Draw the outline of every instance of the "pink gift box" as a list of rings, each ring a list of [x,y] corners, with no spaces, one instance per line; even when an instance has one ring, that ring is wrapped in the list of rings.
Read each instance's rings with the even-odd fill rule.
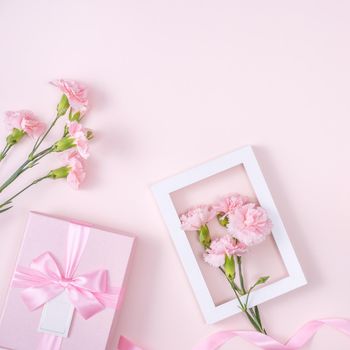
[[[116,308],[107,307],[85,320],[79,312],[75,310],[67,339],[63,337],[60,349],[67,350],[75,350],[79,349],[90,350],[115,349],[115,344],[113,344],[110,335],[115,327],[116,320],[125,289],[125,281],[129,263],[135,239],[127,235],[108,231],[88,224],[70,220],[65,220],[37,213],[30,213],[22,246],[16,266],[16,270],[20,267],[30,267],[32,260],[49,251],[58,263],[63,267],[67,254],[67,243],[69,230],[72,225],[85,227],[88,232],[87,241],[80,259],[75,275],[79,276],[94,271],[103,269],[108,271],[109,285],[119,289],[120,293],[116,303]],[[0,330],[0,348],[12,350],[31,350],[38,349],[44,333],[39,332],[38,328],[43,311],[43,307],[30,311],[23,300],[23,288],[16,288],[13,280],[8,293],[5,309],[2,315]]]

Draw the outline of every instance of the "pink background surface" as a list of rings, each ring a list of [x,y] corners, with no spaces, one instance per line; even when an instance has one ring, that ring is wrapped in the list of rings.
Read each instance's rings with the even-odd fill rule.
[[[152,183],[246,144],[254,144],[256,154],[309,282],[308,286],[264,304],[261,308],[267,330],[283,341],[307,320],[327,316],[350,317],[349,245],[350,241],[349,199],[350,195],[349,177],[350,53],[350,3],[346,1],[197,1],[193,0],[179,1],[31,1],[3,0],[0,4],[0,97],[0,110],[30,108],[47,121],[53,114],[59,93],[45,83],[53,78],[66,77],[83,80],[94,88],[94,108],[85,122],[97,132],[87,182],[80,192],[74,192],[64,182],[44,183],[21,197],[15,209],[1,216],[0,255],[1,299],[3,303],[23,234],[28,211],[32,210],[73,217],[137,234],[139,239],[124,306],[121,312],[118,332],[134,339],[147,350],[188,350],[202,337],[223,328],[245,329],[249,326],[241,314],[213,326],[205,325],[181,266],[149,189]],[[324,328],[306,349],[326,350],[332,346],[338,350],[349,349],[349,338]],[[29,147],[29,140],[19,147],[16,155],[1,166],[1,181]],[[233,340],[230,344],[244,350],[254,348],[240,340]],[[40,175],[53,163],[53,159],[32,172]],[[28,173],[15,186],[21,186],[29,181]]]

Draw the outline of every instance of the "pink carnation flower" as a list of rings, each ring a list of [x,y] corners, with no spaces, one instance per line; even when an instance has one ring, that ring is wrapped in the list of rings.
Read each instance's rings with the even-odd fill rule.
[[[216,239],[212,241],[209,249],[207,249],[204,255],[204,260],[209,264],[214,267],[219,267],[224,265],[225,261],[225,256],[230,257],[234,255],[240,256],[247,252],[247,246],[241,242],[235,243],[234,239],[229,235],[224,236]]]
[[[224,197],[223,197],[213,205],[213,209],[218,213],[224,213],[224,215],[226,215],[230,213],[233,213],[236,209],[241,207],[249,202],[249,198],[236,193],[232,194],[230,194]]]
[[[70,186],[75,189],[78,189],[83,181],[84,181],[86,174],[84,167],[83,160],[80,155],[76,150],[68,150],[64,155],[64,157],[65,163],[70,169],[69,173],[67,177],[67,181]]]
[[[69,136],[73,138],[75,142],[77,149],[79,153],[82,158],[86,159],[90,156],[89,151],[89,143],[87,138],[85,134],[85,130],[81,123],[76,122],[78,121],[74,121],[72,122],[68,122],[67,124]]]
[[[181,215],[180,218],[181,224],[181,228],[186,231],[196,231],[200,229],[200,227],[205,225],[214,218],[216,214],[214,210],[209,206],[203,205],[191,209],[186,213]]]
[[[88,104],[88,97],[87,99],[88,91],[85,85],[73,80],[57,79],[59,80],[54,80],[49,83],[59,88],[67,97],[70,105],[73,109],[80,110],[82,114],[86,111]]]
[[[271,232],[272,226],[272,222],[268,217],[267,213],[265,209],[253,203],[250,203],[236,209],[233,213],[229,214],[229,223],[227,228],[229,233],[234,237],[248,246],[256,245],[262,242]]]
[[[6,111],[6,122],[11,129],[16,128],[23,131],[31,137],[35,137],[39,136],[44,132],[45,128],[45,124],[41,122],[34,116],[33,112],[26,110],[21,110],[17,111]]]

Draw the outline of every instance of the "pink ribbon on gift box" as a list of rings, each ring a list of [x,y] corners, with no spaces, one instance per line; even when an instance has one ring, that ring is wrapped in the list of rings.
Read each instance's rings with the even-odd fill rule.
[[[76,271],[87,243],[90,231],[89,227],[71,223],[69,225],[64,270],[51,252],[46,252],[33,259],[29,267],[18,266],[15,272],[12,286],[15,288],[23,288],[21,295],[24,302],[30,311],[36,310],[43,305],[66,290],[69,298],[77,311],[81,314],[84,319],[87,319],[106,308],[116,308],[120,294],[120,288],[117,288],[109,286],[108,271],[101,269],[76,276]],[[60,349],[62,342],[62,337],[48,334],[43,334],[41,338],[38,350],[56,350]]]
[[[350,336],[350,320],[338,318],[327,318],[329,319],[324,319],[309,321],[292,336],[286,344],[282,344],[270,336],[254,331],[238,331],[232,330],[220,331],[215,333],[203,340],[191,350],[217,350],[234,337],[240,337],[250,343],[263,350],[297,350],[302,348],[317,332],[324,324],[335,329],[349,336]],[[138,347],[131,341],[124,337],[121,336],[117,350],[143,350],[142,348]]]

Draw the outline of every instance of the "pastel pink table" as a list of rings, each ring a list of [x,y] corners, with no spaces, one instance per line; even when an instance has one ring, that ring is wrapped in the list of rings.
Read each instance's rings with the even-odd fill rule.
[[[0,217],[0,300],[3,305],[29,210],[71,217],[138,234],[139,239],[125,303],[120,315],[119,332],[133,339],[148,350],[188,350],[202,337],[220,329],[246,329],[250,327],[241,314],[213,326],[205,325],[172,244],[149,189],[152,183],[246,144],[252,144],[309,282],[308,286],[262,305],[266,327],[277,339],[284,340],[309,319],[332,316],[350,317],[349,243],[350,238],[349,202],[350,194],[349,135],[350,27],[348,2],[320,1],[210,1],[144,1],[140,0],[120,1],[35,1],[3,0],[0,5],[0,110],[30,108],[47,121],[53,116],[59,93],[47,83],[50,79],[62,77],[80,79],[93,87],[93,109],[85,122],[97,132],[88,167],[88,179],[80,192],[74,192],[62,181],[44,183],[23,195],[13,210]],[[322,329],[307,350],[349,349],[350,339],[329,329]],[[24,155],[29,139],[0,168],[1,181]],[[39,176],[59,162],[53,157],[32,172]],[[222,348],[254,349],[238,339]],[[31,180],[23,177],[2,199]],[[1,141],[6,131],[1,127]]]

